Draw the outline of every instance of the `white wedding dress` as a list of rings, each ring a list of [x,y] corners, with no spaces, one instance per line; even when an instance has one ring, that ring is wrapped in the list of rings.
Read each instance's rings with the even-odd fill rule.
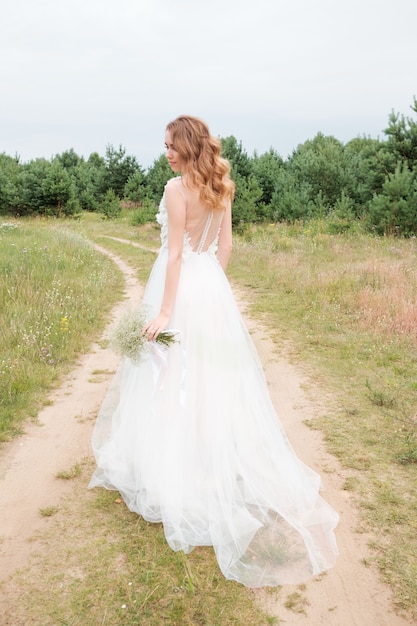
[[[339,516],[320,496],[320,477],[297,458],[282,429],[271,401],[260,360],[241,317],[227,278],[216,257],[221,214],[214,211],[201,226],[200,236],[185,233],[182,265],[175,305],[169,327],[180,330],[180,342],[138,364],[127,359],[123,361],[100,411],[93,434],[93,445],[97,466],[89,485],[118,490],[129,508],[149,521],[162,522],[167,540],[172,549],[188,553],[196,546],[213,546],[223,576],[251,587],[271,586],[301,582],[333,566],[338,555],[334,532]],[[161,226],[161,247],[145,290],[144,301],[153,316],[158,314],[163,293],[167,256],[167,212],[163,196],[157,218]]]

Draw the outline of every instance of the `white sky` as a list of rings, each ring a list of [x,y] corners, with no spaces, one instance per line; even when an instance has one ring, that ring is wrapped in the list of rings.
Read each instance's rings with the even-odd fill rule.
[[[0,25],[0,151],[27,161],[36,157],[50,157],[70,148],[87,158],[92,151],[104,155],[106,144],[121,145],[146,168],[164,151],[164,135],[166,123],[183,112],[205,118],[213,134],[225,137],[234,134],[249,154],[266,152],[271,146],[285,159],[297,145],[321,132],[337,137],[342,143],[363,135],[382,138],[391,110],[415,118],[410,106],[417,91],[417,0],[193,0],[1,0]]]

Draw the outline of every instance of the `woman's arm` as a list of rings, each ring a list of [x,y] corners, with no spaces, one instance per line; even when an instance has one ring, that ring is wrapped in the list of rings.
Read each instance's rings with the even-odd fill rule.
[[[227,266],[231,255],[232,249],[232,223],[231,206],[231,202],[228,202],[228,205],[225,211],[222,221],[221,228],[219,236],[219,242],[218,246],[217,257],[224,271],[226,271]]]
[[[186,215],[186,204],[184,199],[178,189],[175,180],[171,180],[167,185],[165,189],[165,201],[167,209],[168,219],[168,257],[163,297],[159,315],[148,323],[145,328],[145,331],[149,340],[155,339],[161,331],[165,329],[171,316],[175,300],[179,279],[182,259],[183,245]]]

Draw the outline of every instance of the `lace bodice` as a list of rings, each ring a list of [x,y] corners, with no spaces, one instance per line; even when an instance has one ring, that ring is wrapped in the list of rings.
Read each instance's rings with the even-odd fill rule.
[[[214,232],[213,237],[213,211],[210,210],[200,237],[198,237],[198,244],[193,247],[189,233],[184,231],[183,253],[181,254],[184,260],[194,253],[198,254],[205,253],[213,255],[217,254],[219,232],[221,219],[219,220],[218,227]],[[161,241],[161,248],[168,248],[168,217],[164,194],[161,200],[158,213],[156,215],[156,220],[161,227],[160,237]],[[210,234],[212,241],[208,240]]]

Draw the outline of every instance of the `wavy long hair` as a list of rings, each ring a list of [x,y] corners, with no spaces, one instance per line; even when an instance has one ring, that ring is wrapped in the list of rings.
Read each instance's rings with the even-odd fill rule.
[[[166,128],[170,133],[174,147],[179,154],[184,165],[182,173],[187,176],[187,186],[199,190],[201,201],[213,209],[223,209],[225,204],[228,200],[233,201],[235,186],[230,177],[230,163],[221,156],[221,142],[210,134],[207,124],[202,120],[194,116],[182,115],[169,123]]]

